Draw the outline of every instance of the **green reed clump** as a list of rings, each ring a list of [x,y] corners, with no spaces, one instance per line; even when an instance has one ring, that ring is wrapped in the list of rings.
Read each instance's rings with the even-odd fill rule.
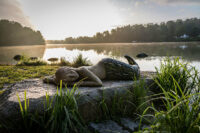
[[[183,93],[183,89],[179,86],[178,82],[174,79],[173,83],[175,84],[174,86],[174,90],[179,90],[181,93],[181,97],[178,91],[171,91],[173,90],[165,91],[165,90],[157,81],[157,83],[162,89],[164,96],[159,98],[164,102],[165,110],[157,110],[154,106],[146,108],[148,110],[152,109],[155,113],[153,117],[154,121],[151,127],[150,131],[153,132],[162,132],[183,133],[195,133],[200,132],[200,93],[186,94]]]
[[[82,54],[80,54],[73,60],[72,65],[74,67],[86,66],[90,66],[91,65],[90,61],[86,58],[83,58]]]
[[[178,82],[179,86],[183,89],[183,93],[187,93],[191,91],[196,85],[196,81],[198,77],[198,73],[197,70],[194,69],[196,68],[189,66],[189,63],[182,61],[182,63],[178,57],[172,59],[168,57],[161,62],[160,68],[157,68],[156,66],[156,75],[154,79],[156,81],[167,91],[168,91],[175,88],[174,79]],[[157,93],[162,92],[161,87],[157,92]],[[181,95],[179,91],[179,95]]]
[[[147,99],[146,95],[147,95],[148,90],[144,81],[144,80],[141,79],[137,81],[136,80],[133,86],[133,89],[125,89],[123,95],[121,92],[120,95],[116,92],[114,92],[114,97],[111,98],[111,100],[106,99],[104,92],[103,95],[102,99],[99,104],[100,109],[102,113],[102,118],[100,119],[117,119],[123,117],[129,117],[133,118],[133,119],[145,109],[146,106],[147,108],[147,103],[145,103]]]
[[[48,122],[47,126],[50,130],[49,131],[53,133],[55,132],[59,132],[72,133],[70,132],[78,133],[85,132],[87,131],[84,125],[84,123],[78,111],[78,107],[77,104],[76,99],[74,96],[78,88],[77,88],[75,84],[74,87],[71,89],[73,90],[65,89],[63,92],[62,87],[62,81],[60,84],[60,92],[57,91],[57,93],[55,99],[55,103],[53,108],[50,109],[52,110],[51,113],[50,118]]]
[[[200,132],[200,83],[199,72],[194,68],[188,67],[187,63],[184,64],[180,63],[178,58],[172,61],[168,58],[165,63],[161,65],[160,71],[157,71],[157,77],[155,78],[155,82],[160,89],[159,94],[152,95],[150,101],[158,100],[162,101],[164,108],[157,108],[153,105],[148,107],[143,111],[143,117],[149,110],[155,112],[150,115],[152,117],[153,123],[151,123],[151,129],[145,129],[149,132],[157,132],[186,133],[195,133]],[[146,117],[140,118],[142,119]]]
[[[60,60],[59,65],[64,66],[71,66],[71,63],[68,61],[63,57],[61,57]]]
[[[103,95],[101,101],[99,103],[99,112],[100,110],[99,114],[103,114],[98,119],[102,120],[105,119],[116,119],[120,117],[121,115],[121,117],[127,115],[127,100],[126,96],[127,92],[123,95],[119,95],[115,90],[114,95],[114,97],[107,97],[107,99],[104,93],[104,92],[103,90]],[[127,91],[126,89],[125,91]]]

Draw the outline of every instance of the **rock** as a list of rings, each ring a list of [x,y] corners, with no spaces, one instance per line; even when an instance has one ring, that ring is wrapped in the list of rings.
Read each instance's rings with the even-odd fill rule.
[[[44,82],[40,79],[29,79],[7,86],[6,86],[2,89],[5,91],[0,97],[0,119],[5,118],[3,119],[15,117],[19,117],[20,113],[19,105],[17,95],[18,94],[20,99],[22,103],[23,106],[24,104],[24,93],[26,90],[26,95],[29,100],[29,112],[33,112],[37,111],[39,113],[43,113],[44,109],[44,104],[43,106],[46,96],[47,91],[51,99],[52,98],[53,98],[56,93],[57,89],[56,85],[43,83]],[[134,81],[134,83],[131,79],[131,81],[103,81],[103,86],[101,87],[79,87],[78,91],[76,94],[76,96],[79,92],[79,97],[77,100],[79,111],[85,121],[90,121],[95,120],[99,117],[101,116],[101,112],[99,110],[99,103],[102,99],[103,94],[107,103],[111,102],[110,99],[112,99],[115,95],[116,92],[119,96],[119,97],[125,94],[127,90],[134,89],[134,86],[138,84],[138,81]],[[148,87],[152,84],[152,79],[148,78],[145,78],[145,81]]]
[[[141,53],[136,56],[136,57],[140,58],[144,58],[149,56],[145,53]]]
[[[123,128],[115,122],[110,120],[100,123],[90,123],[89,126],[94,132],[101,133],[130,133],[126,130],[123,130]]]
[[[53,62],[59,61],[58,60],[58,58],[49,58],[48,61]]]
[[[138,130],[139,124],[138,120],[137,122],[135,122],[129,118],[121,118],[120,123],[121,121],[121,125],[132,132],[136,131],[137,128]]]
[[[38,57],[30,57],[30,60],[38,60]]]
[[[16,55],[12,58],[17,61],[18,61],[22,59],[24,57],[21,55]]]
[[[149,125],[143,124],[142,127],[142,129],[150,129],[151,127]]]

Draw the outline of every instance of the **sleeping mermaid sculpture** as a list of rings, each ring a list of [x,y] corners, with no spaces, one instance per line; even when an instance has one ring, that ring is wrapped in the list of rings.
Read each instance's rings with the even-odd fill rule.
[[[131,80],[138,79],[140,75],[140,70],[138,65],[130,56],[126,55],[124,57],[128,60],[129,64],[113,59],[109,58],[105,58],[100,61],[95,65],[91,66],[84,66],[77,68],[67,67],[63,67],[59,68],[53,76],[46,77],[44,80],[45,83],[52,83],[58,85],[59,85],[61,80],[64,85],[72,86],[76,83],[80,86],[102,86],[102,80]]]

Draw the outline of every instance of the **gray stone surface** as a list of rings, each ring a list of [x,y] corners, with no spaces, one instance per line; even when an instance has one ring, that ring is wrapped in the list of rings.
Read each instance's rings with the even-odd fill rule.
[[[41,114],[44,110],[44,106],[45,96],[48,91],[50,98],[53,98],[57,90],[55,85],[43,83],[44,82],[40,79],[29,79],[14,84],[10,86],[5,86],[4,88],[5,92],[1,95],[0,96],[0,119],[4,119],[12,117],[16,117],[21,114],[19,114],[19,106],[17,94],[18,94],[23,106],[24,98],[24,93],[26,90],[27,96],[26,96],[29,100],[30,104],[29,109],[30,112],[34,112],[37,110]],[[115,95],[115,91],[119,96],[121,95],[125,95],[127,90],[134,89],[134,86],[137,85],[138,81],[104,81],[102,87],[79,87],[78,91],[76,94],[80,93],[80,96],[77,102],[78,102],[79,110],[84,119],[87,121],[95,120],[98,116],[100,116],[98,107],[103,95],[104,95],[106,100],[109,102],[109,100]],[[144,79],[148,85],[152,84],[152,80],[148,78]]]
[[[125,130],[119,125],[115,122],[110,120],[107,121],[99,123],[90,123],[90,125],[89,125],[91,129],[95,132],[102,133],[130,133],[126,130]]]
[[[137,128],[138,130],[139,125],[139,122],[137,121],[135,122],[129,118],[121,118],[121,120],[120,121],[122,126],[133,132],[134,130],[135,132]]]

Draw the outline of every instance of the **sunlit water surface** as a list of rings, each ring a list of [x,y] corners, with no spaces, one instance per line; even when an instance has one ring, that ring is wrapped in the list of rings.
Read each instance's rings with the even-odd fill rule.
[[[10,64],[17,63],[11,58],[18,54],[23,54],[32,57],[39,57],[47,61],[50,58],[54,57],[58,58],[65,57],[66,60],[72,62],[74,58],[81,54],[86,58],[91,61],[91,63],[95,64],[103,58],[107,58],[108,57],[120,60],[127,63],[127,62],[123,56],[127,54],[135,58],[139,65],[142,71],[155,71],[155,67],[159,67],[161,60],[167,56],[173,57],[171,56],[180,57],[189,62],[193,66],[200,70],[200,42],[190,42],[172,43],[165,42],[161,43],[112,43],[90,44],[48,44],[45,46],[30,46],[0,47],[0,64]],[[143,52],[149,55],[149,57],[141,59],[136,58],[136,54]]]

